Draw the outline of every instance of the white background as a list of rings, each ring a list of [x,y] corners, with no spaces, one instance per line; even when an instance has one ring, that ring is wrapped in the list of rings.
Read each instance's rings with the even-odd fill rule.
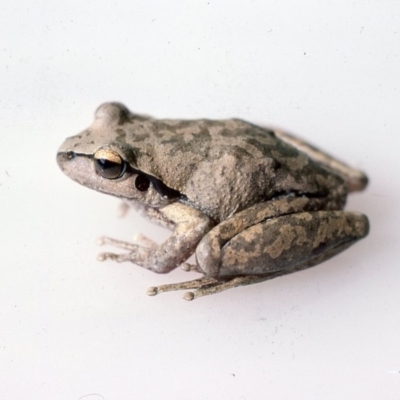
[[[400,1],[312,1],[232,0],[186,1],[30,1],[2,0],[0,4],[0,249],[0,399],[123,400],[134,399],[400,399],[400,175]],[[152,297],[145,295],[147,286],[190,279],[198,276],[178,271],[161,277],[132,265],[96,261],[96,237],[103,234],[127,240],[140,231],[162,242],[168,233],[133,214],[118,219],[118,200],[81,187],[64,176],[55,163],[56,150],[66,137],[76,134],[90,124],[97,105],[110,100],[121,101],[136,112],[170,118],[219,118],[238,117],[260,124],[278,126],[295,132],[369,174],[370,184],[366,191],[349,198],[348,209],[364,212],[371,220],[371,234],[345,253],[316,268],[257,285],[240,288],[186,303],[178,292]]]

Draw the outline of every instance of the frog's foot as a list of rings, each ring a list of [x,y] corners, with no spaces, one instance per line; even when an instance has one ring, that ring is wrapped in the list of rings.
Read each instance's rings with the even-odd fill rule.
[[[143,234],[139,233],[137,233],[133,238],[133,243],[138,244],[151,249],[155,249],[158,245],[155,241],[149,238]]]
[[[235,287],[257,283],[272,278],[272,274],[266,275],[252,275],[224,278],[219,278],[205,277],[194,280],[172,284],[167,284],[148,288],[147,295],[153,296],[165,292],[189,289],[196,289],[194,292],[190,291],[185,293],[183,298],[188,301],[190,301],[203,296],[215,294]]]
[[[146,266],[150,257],[151,251],[149,248],[137,245],[131,243],[121,242],[119,247],[130,250],[130,252],[125,254],[119,254],[108,252],[104,252],[99,254],[97,258],[99,261],[112,260],[119,262],[133,262],[139,265]],[[150,266],[146,268],[151,269]]]
[[[138,247],[144,247],[150,249],[154,249],[157,247],[157,243],[152,240],[144,235],[139,233],[135,235],[132,242],[127,242],[115,239],[108,237],[101,237],[96,241],[100,245],[111,245],[123,249],[131,251],[137,251]],[[111,254],[110,252],[106,254]]]
[[[149,258],[150,253],[157,247],[157,244],[153,241],[145,236],[140,234],[138,234],[134,237],[133,242],[127,242],[107,237],[102,237],[98,239],[98,245],[111,245],[129,251],[129,253],[123,254],[118,254],[110,252],[103,252],[98,255],[98,261],[104,261],[108,259],[113,260],[119,262],[125,262],[129,261],[137,263],[142,261],[142,262],[146,263]]]

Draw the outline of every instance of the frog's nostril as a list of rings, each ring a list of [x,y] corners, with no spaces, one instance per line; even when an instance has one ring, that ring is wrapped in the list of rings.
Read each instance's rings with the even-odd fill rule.
[[[65,158],[68,160],[70,160],[74,158],[75,157],[75,153],[73,151],[69,151],[65,153]]]
[[[64,169],[65,163],[75,158],[76,154],[76,153],[72,151],[68,151],[66,152],[59,152],[57,155],[57,162],[61,169]]]

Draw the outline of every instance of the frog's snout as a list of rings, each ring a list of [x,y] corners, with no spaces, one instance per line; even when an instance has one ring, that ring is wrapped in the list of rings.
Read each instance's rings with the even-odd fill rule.
[[[72,151],[67,151],[65,152],[58,152],[57,155],[56,159],[59,166],[63,171],[65,167],[65,163],[75,158],[77,154]]]

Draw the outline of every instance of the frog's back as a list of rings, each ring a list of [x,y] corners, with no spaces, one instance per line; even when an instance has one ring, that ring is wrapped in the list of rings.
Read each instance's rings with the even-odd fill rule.
[[[124,140],[141,156],[137,158],[138,168],[157,177],[177,190],[182,190],[185,184],[193,173],[204,163],[215,163],[224,156],[230,156],[251,162],[271,157],[275,144],[279,141],[272,131],[263,129],[239,120],[232,119],[215,121],[211,120],[164,120],[148,119],[144,121],[135,121],[120,128],[124,133]]]
[[[147,154],[151,154],[149,158],[142,157],[140,169],[150,173],[160,179],[168,186],[182,193],[185,201],[216,219],[223,219],[235,212],[259,202],[268,200],[279,195],[292,194],[319,196],[325,196],[344,184],[341,178],[330,173],[292,146],[278,139],[272,130],[265,129],[237,119],[217,121],[207,120],[184,121],[180,120],[150,120],[151,126],[147,130]],[[342,188],[340,196],[344,196],[346,191]]]
[[[126,107],[117,103],[105,103],[97,109],[94,121],[90,127],[81,133],[66,140],[61,149],[62,153],[75,152],[91,158],[99,148],[112,147],[133,170],[137,170],[155,178],[151,180],[159,188],[155,190],[165,199],[157,204],[162,205],[169,201],[183,201],[201,210],[216,220],[222,220],[233,214],[254,204],[287,195],[332,198],[330,208],[340,208],[343,204],[347,189],[343,179],[280,138],[273,131],[236,119],[215,121],[211,120],[159,120],[131,113]]]

